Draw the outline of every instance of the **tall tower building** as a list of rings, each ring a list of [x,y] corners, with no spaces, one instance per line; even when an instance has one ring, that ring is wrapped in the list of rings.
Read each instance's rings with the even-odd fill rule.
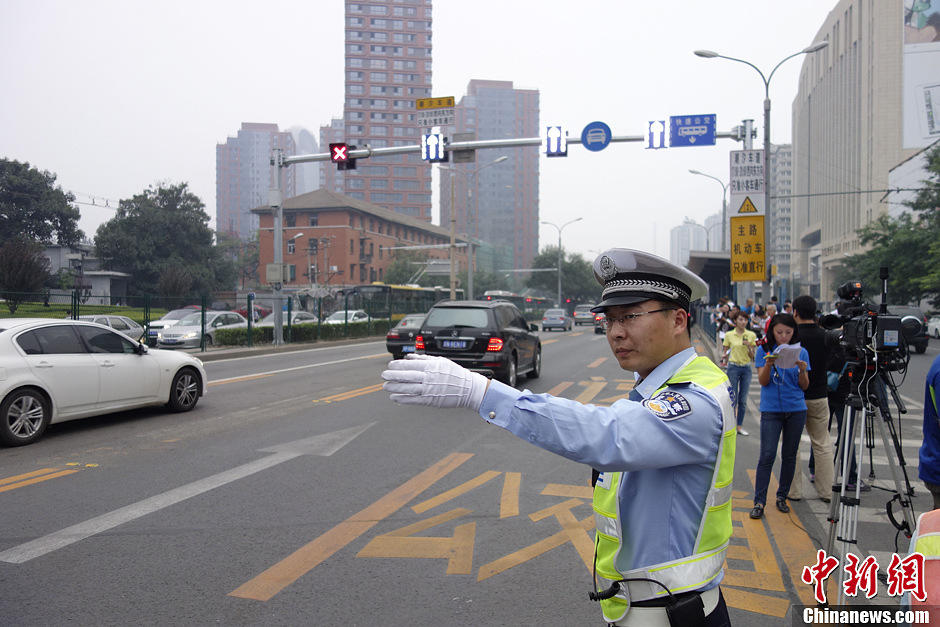
[[[217,145],[216,216],[216,231],[232,234],[247,240],[258,230],[258,216],[251,213],[251,209],[268,203],[268,195],[274,181],[271,162],[272,151],[277,148],[283,150],[286,157],[296,154],[294,140],[290,132],[281,132],[276,124],[256,123],[243,123],[236,136],[227,138],[226,143]],[[292,168],[283,168],[281,188],[285,198],[297,195],[296,180]]]
[[[418,144],[419,132],[415,119],[415,99],[431,97],[432,57],[432,0],[371,0],[367,3],[345,2],[345,98],[343,119],[321,128],[320,143],[325,149],[330,142],[344,141],[351,146],[376,148]],[[431,169],[417,153],[367,158],[359,161],[355,170],[340,171],[329,161],[321,165],[321,186],[424,221],[431,221]]]
[[[539,146],[477,150],[475,163],[451,163],[441,170],[440,192],[441,226],[448,227],[453,209],[458,233],[466,233],[483,242],[476,255],[477,271],[494,272],[498,270],[529,268],[539,249]],[[515,89],[511,81],[470,80],[466,94],[455,107],[456,129],[458,133],[471,133],[479,140],[539,136],[539,94],[537,90]],[[451,205],[451,181],[454,191]]]
[[[777,283],[790,277],[791,232],[792,212],[792,144],[771,145],[770,164],[770,193],[771,199],[769,232],[770,236],[768,243],[769,249],[768,262],[777,268],[777,274],[773,281]],[[791,298],[798,294],[791,294],[791,290],[786,290],[787,295]],[[779,293],[779,289],[775,289],[773,293]]]

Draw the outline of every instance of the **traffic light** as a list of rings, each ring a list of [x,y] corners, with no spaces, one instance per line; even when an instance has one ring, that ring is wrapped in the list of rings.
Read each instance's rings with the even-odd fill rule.
[[[329,143],[331,161],[337,164],[339,170],[351,170],[356,169],[356,160],[349,157],[352,151],[356,149],[356,146],[351,146],[344,143]]]

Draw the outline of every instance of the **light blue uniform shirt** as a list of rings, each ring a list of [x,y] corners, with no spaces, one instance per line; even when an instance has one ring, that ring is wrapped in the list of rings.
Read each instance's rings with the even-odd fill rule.
[[[495,381],[491,382],[480,409],[483,418],[544,449],[602,471],[624,471],[620,507],[624,538],[617,565],[621,572],[686,557],[692,554],[717,458],[722,429],[721,411],[715,399],[695,383],[671,385],[668,390],[686,401],[666,408],[664,402],[648,404],[650,396],[697,354],[692,347],[666,360],[635,388],[644,401],[618,400],[609,407],[585,405],[572,400],[518,390]],[[716,587],[721,579],[720,575],[701,590]]]

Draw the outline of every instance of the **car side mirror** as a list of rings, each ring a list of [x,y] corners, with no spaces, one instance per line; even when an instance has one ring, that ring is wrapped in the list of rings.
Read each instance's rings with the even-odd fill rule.
[[[532,331],[536,332],[540,329],[538,329],[538,325],[535,323],[530,323],[529,326],[529,330]]]
[[[142,342],[138,342],[135,347],[135,352],[139,355],[144,355],[148,353],[148,346]]]

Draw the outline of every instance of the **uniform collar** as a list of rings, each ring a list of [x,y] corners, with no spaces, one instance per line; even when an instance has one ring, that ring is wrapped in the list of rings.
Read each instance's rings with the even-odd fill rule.
[[[698,355],[694,347],[690,347],[683,350],[664,361],[651,372],[650,375],[641,381],[637,381],[635,389],[644,399],[648,399],[676,373],[690,361]]]

